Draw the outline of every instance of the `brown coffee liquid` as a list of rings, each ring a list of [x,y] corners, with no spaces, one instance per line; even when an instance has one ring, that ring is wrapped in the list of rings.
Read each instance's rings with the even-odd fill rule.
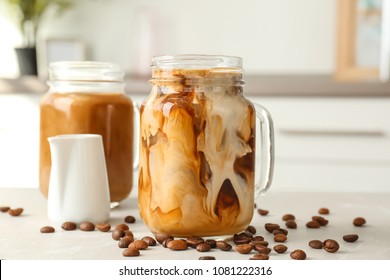
[[[51,157],[49,144],[47,138],[53,136],[64,134],[80,134],[85,133],[98,134],[102,135],[106,161],[110,192],[111,202],[118,202],[126,198],[129,194],[132,188],[133,166],[133,106],[132,102],[126,95],[118,93],[50,93],[45,95],[41,101],[40,124],[40,172],[39,176],[40,184],[40,189],[46,198],[48,193],[51,164]]]

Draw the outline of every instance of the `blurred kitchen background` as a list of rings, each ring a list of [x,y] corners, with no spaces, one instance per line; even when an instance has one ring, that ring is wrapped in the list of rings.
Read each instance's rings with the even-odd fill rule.
[[[17,0],[0,0],[0,187],[38,187],[38,159],[39,101],[46,90],[47,66],[50,62],[61,60],[92,60],[115,62],[124,68],[128,76],[126,91],[134,101],[140,102],[149,94],[150,62],[152,56],[162,54],[197,53],[233,55],[243,57],[246,85],[244,90],[248,98],[267,107],[274,119],[276,150],[276,163],[272,190],[352,191],[373,192],[390,191],[390,85],[389,80],[390,54],[390,0],[207,0],[101,0],[51,1],[72,4],[58,12],[56,4],[49,6],[39,26],[35,47],[37,52],[37,74],[23,74],[14,49],[26,45],[15,20],[15,14],[9,4]]]

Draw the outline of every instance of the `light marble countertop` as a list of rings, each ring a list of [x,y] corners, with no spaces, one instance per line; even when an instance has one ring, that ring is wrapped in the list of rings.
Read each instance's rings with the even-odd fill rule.
[[[268,241],[271,248],[275,245],[272,234],[265,231],[264,224],[268,222],[277,223],[285,227],[281,217],[287,213],[294,214],[298,225],[298,229],[289,229],[288,239],[284,244],[289,248],[285,254],[277,254],[274,250],[270,254],[270,260],[288,260],[290,252],[297,248],[305,251],[309,260],[390,260],[390,193],[342,193],[320,192],[284,192],[271,189],[266,195],[259,198],[256,202],[259,208],[270,210],[268,216],[261,216],[255,211],[251,224],[257,229],[257,235],[261,235]],[[123,249],[118,248],[117,242],[111,238],[111,232],[104,233],[96,230],[92,232],[84,232],[80,230],[70,231],[65,231],[48,220],[46,210],[46,200],[37,189],[24,189],[0,188],[0,206],[8,206],[12,208],[23,207],[24,211],[21,216],[13,217],[6,213],[0,213],[0,259],[13,259],[24,260],[37,259],[118,260],[127,259],[121,255]],[[214,256],[218,259],[248,260],[251,256],[240,254],[235,251],[225,252],[215,249],[205,253],[200,253],[193,249],[188,249],[184,251],[172,251],[158,245],[141,252],[137,260],[159,260],[166,259],[197,260],[200,256],[209,255]],[[136,239],[152,234],[139,218],[136,199],[136,189],[118,208],[112,209],[110,223],[114,226],[122,222],[125,216],[132,215],[136,218],[136,222],[129,225]],[[330,214],[325,217],[330,221],[327,226],[316,229],[308,229],[305,225],[322,206],[330,209]],[[322,249],[318,250],[309,247],[308,242],[314,239],[335,239],[340,245],[340,250],[335,253],[329,253]],[[354,243],[348,243],[342,240],[343,235],[354,233],[359,234],[359,240]],[[50,234],[40,234],[40,228],[46,225],[54,225],[57,232]],[[360,216],[367,220],[367,224],[362,227],[355,227],[352,223],[353,219]]]

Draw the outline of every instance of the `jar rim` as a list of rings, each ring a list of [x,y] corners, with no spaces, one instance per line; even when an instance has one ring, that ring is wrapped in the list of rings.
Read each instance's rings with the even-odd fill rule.
[[[49,64],[49,79],[53,81],[60,81],[64,80],[71,81],[98,81],[121,82],[124,80],[124,72],[119,65],[112,63],[108,62],[90,61],[57,61]]]
[[[151,64],[152,68],[183,69],[200,69],[223,68],[238,69],[242,69],[242,58],[237,56],[219,55],[197,54],[179,54],[175,55],[163,55],[153,56]]]

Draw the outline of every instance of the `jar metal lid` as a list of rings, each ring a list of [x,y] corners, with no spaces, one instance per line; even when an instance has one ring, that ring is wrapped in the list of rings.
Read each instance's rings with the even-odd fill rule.
[[[124,71],[116,64],[111,63],[107,62],[87,61],[61,61],[57,62],[50,63],[49,68],[49,79],[52,81],[97,81],[118,82],[122,82],[124,79]]]

